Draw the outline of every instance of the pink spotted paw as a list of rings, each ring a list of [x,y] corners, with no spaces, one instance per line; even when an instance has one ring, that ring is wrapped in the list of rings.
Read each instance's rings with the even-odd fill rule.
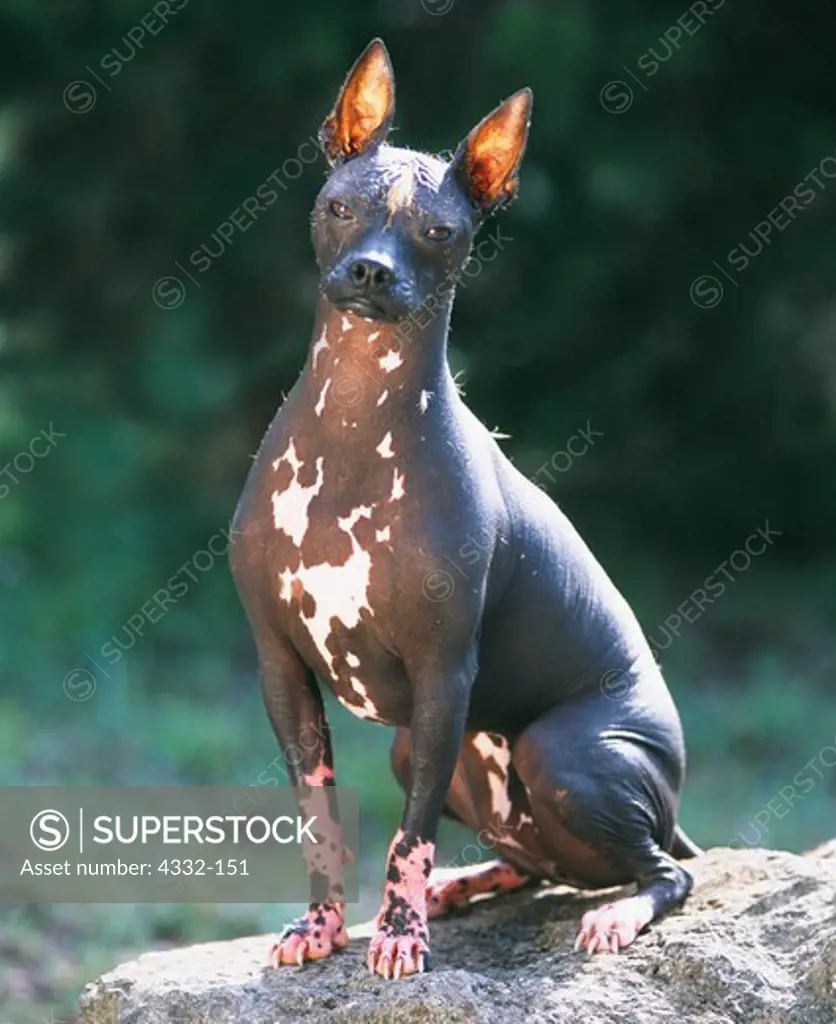
[[[598,952],[609,952],[616,953],[630,945],[645,926],[653,919],[653,908],[647,897],[635,896],[596,908],[587,912],[582,918],[579,933],[574,946],[574,950],[584,949],[590,954]]]
[[[376,919],[376,932],[370,943],[367,960],[370,971],[387,979],[398,978],[431,969],[427,916],[426,889],[432,868],[434,843],[406,834],[401,828],[394,838],[390,848],[382,905]]]
[[[431,883],[427,886],[426,893],[427,913],[428,919],[438,919],[467,906],[471,897],[461,880],[435,883]]]
[[[302,966],[305,961],[319,960],[348,945],[349,940],[343,921],[344,905],[330,902],[312,903],[305,915],[286,927],[270,950],[269,959],[270,966],[291,965]]]
[[[424,972],[431,969],[432,963],[430,951],[427,939],[415,933],[396,936],[391,935],[384,927],[371,940],[367,957],[367,963],[371,972],[378,974],[387,980]],[[423,928],[424,936],[427,928]]]
[[[435,919],[468,906],[474,897],[484,895],[495,895],[516,890],[529,883],[529,877],[522,874],[504,861],[498,860],[470,868],[451,871],[444,869],[434,872],[426,889],[427,915],[429,919]]]

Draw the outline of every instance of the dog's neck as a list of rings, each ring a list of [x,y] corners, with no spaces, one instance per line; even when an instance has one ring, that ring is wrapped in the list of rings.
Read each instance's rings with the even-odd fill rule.
[[[303,374],[303,392],[324,430],[346,436],[363,437],[365,425],[409,418],[417,419],[447,395],[451,381],[446,348],[450,311],[449,304],[439,308],[430,322],[421,327],[414,319],[399,324],[366,319],[352,312],[342,312],[321,296],[318,305],[313,336]]]

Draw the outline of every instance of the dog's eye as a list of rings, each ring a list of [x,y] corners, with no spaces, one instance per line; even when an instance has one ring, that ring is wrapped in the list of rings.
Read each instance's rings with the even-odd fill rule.
[[[337,200],[332,200],[329,205],[330,212],[336,217],[343,220],[349,220],[353,219],[354,215],[351,209],[343,203]]]
[[[426,230],[425,235],[429,240],[437,242],[443,242],[449,240],[453,233],[451,228],[444,226],[432,226]]]

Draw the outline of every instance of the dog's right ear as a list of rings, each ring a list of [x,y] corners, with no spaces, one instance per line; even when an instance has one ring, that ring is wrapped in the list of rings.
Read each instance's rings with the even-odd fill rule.
[[[320,129],[320,143],[330,165],[334,166],[360,155],[382,141],[388,132],[394,114],[395,100],[394,74],[388,52],[381,39],[374,39],[366,48],[349,73],[342,87],[333,110]]]

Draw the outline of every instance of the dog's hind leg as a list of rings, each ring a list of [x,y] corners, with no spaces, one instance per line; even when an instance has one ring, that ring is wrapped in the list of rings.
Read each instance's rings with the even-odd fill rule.
[[[524,840],[530,845],[534,836],[533,821],[525,792],[510,764],[510,743],[501,735],[471,732],[465,735],[444,810],[444,815],[465,825],[477,834],[476,857],[480,851],[501,852],[517,862],[516,866],[505,859],[468,863],[465,867],[453,866],[442,867],[433,871],[427,889],[428,918],[437,918],[467,905],[475,895],[507,893],[537,882],[548,874],[547,870],[532,871],[538,860],[537,850],[524,850]],[[398,727],[390,754],[393,771],[399,783],[406,789],[409,782],[410,738],[408,729]]]
[[[577,881],[590,889],[637,882],[637,894],[588,912],[582,920],[576,946],[591,952],[616,951],[630,944],[649,923],[682,903],[692,887],[691,876],[670,853],[686,853],[683,840],[675,841],[675,812],[683,759],[678,719],[670,714],[650,682],[645,693],[640,679],[633,694],[618,708],[597,690],[548,712],[521,733],[513,748],[513,763],[527,791],[540,839],[551,857]]]
[[[498,859],[487,863],[483,862],[456,869],[442,868],[433,872],[427,892],[428,918],[435,919],[467,906],[474,897],[486,894],[497,895],[514,891],[523,887],[537,883],[530,875],[524,874],[505,861]]]

